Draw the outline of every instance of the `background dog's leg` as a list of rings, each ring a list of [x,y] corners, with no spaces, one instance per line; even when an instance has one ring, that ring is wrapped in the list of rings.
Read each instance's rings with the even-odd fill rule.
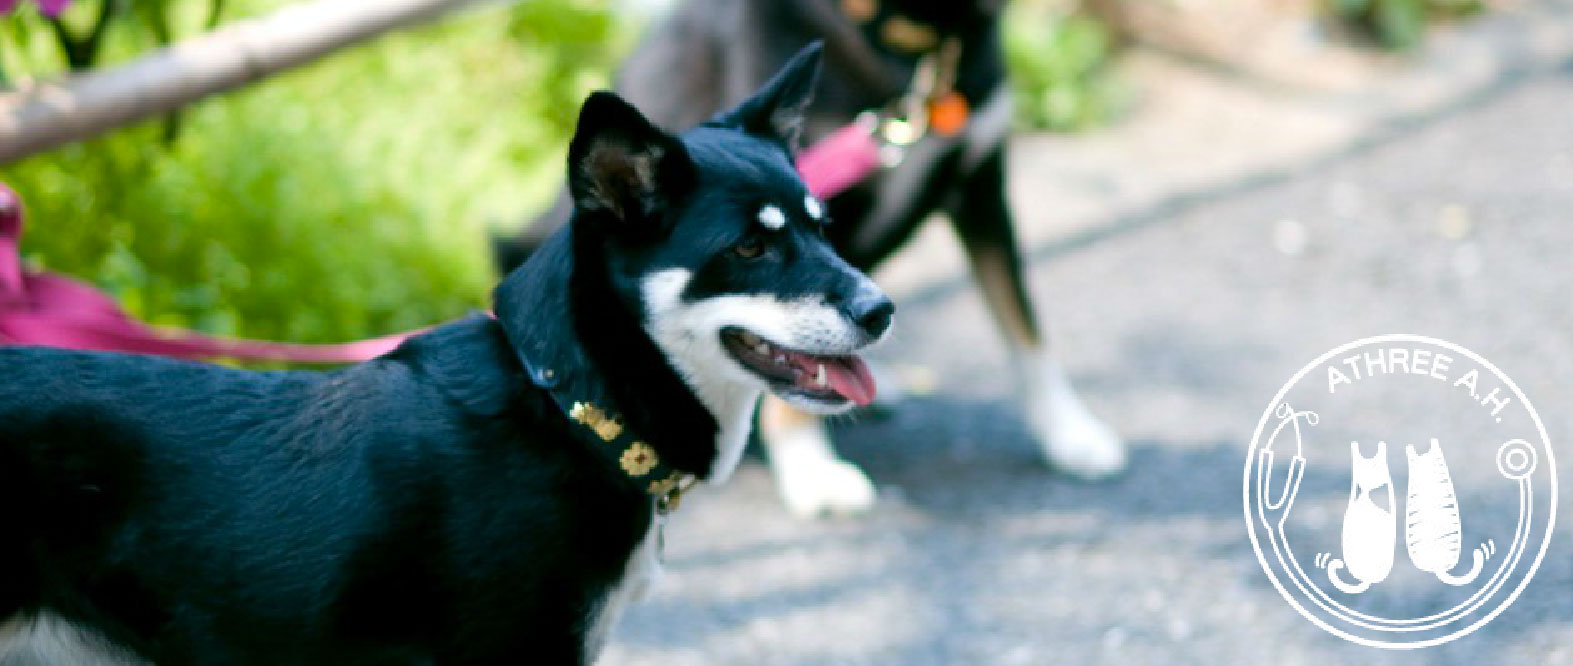
[[[1017,247],[1005,193],[1005,157],[1003,148],[983,160],[971,175],[948,213],[962,242],[987,305],[1016,357],[1011,364],[1018,374],[1018,397],[1026,420],[1049,464],[1081,478],[1100,478],[1120,472],[1126,464],[1125,444],[1111,429],[1089,411],[1078,397],[1059,363],[1050,354],[1025,287],[1022,262]]]
[[[802,412],[777,398],[766,396],[760,413],[760,434],[767,451],[779,493],[791,514],[805,518],[827,515],[849,515],[865,512],[873,506],[876,498],[875,486],[862,471],[836,454],[825,425],[818,416]]]

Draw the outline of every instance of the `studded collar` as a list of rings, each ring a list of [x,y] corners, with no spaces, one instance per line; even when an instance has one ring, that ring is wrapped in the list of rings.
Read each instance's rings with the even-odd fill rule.
[[[584,446],[623,474],[630,483],[654,499],[656,511],[664,516],[677,508],[685,492],[697,483],[698,476],[664,459],[647,438],[664,433],[670,440],[676,431],[688,436],[688,431],[665,430],[654,423],[647,433],[639,433],[620,410],[607,379],[601,375],[581,341],[574,335],[570,309],[571,235],[566,229],[548,240],[533,259],[503,282],[497,291],[496,314],[531,382],[549,395],[564,417],[573,423],[572,433]]]
[[[591,402],[573,401],[566,409],[567,416],[579,425],[580,438],[602,457],[616,457],[615,463],[625,475],[655,499],[657,512],[664,515],[678,508],[684,493],[697,483],[697,478],[663,462],[652,447],[629,432],[617,414]],[[561,407],[567,402],[567,398],[553,391],[553,396]]]

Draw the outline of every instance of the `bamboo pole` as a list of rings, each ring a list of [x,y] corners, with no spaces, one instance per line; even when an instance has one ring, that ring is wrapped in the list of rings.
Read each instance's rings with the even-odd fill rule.
[[[124,65],[69,77],[63,81],[38,84],[0,95],[0,164],[173,111],[203,97],[228,90],[311,61],[339,49],[398,28],[418,24],[464,6],[492,0],[315,0],[285,7],[265,17],[235,22],[215,31],[148,54]]]

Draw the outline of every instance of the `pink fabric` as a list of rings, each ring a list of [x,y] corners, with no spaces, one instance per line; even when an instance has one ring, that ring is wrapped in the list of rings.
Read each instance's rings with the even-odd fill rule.
[[[74,0],[36,0],[35,3],[43,14],[52,18],[57,18]],[[0,15],[12,12],[19,5],[19,0],[0,0]]]
[[[49,17],[54,18],[58,17],[72,2],[72,0],[36,0],[36,3],[43,14]]]
[[[830,199],[869,177],[880,166],[880,146],[869,130],[857,124],[851,124],[836,131],[802,152],[798,157],[796,165],[811,193],[821,199]]]
[[[420,330],[338,345],[306,345],[214,337],[190,331],[156,328],[131,318],[112,299],[87,283],[48,273],[29,271],[21,263],[19,243],[23,228],[23,205],[15,191],[0,183],[0,344],[27,344],[200,359],[224,358],[309,363],[352,363],[374,358],[394,349],[403,341]],[[811,193],[822,199],[830,199],[868,177],[879,165],[879,145],[866,129],[853,124],[837,131],[803,152],[796,163]]]

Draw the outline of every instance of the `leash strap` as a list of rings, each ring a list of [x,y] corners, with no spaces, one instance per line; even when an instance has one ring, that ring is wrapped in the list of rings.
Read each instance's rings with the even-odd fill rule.
[[[229,358],[246,360],[312,363],[351,363],[377,357],[396,348],[403,340],[421,331],[411,332],[336,345],[308,345],[209,336],[192,331],[154,327],[133,319],[110,297],[86,283],[50,273],[29,271],[21,263],[19,247],[25,217],[21,200],[13,190],[0,183],[0,344],[45,345],[89,350],[158,355],[189,359]]]
[[[905,94],[883,111],[862,113],[854,123],[837,130],[803,151],[798,157],[797,166],[811,193],[822,199],[829,199],[861,183],[882,167],[895,167],[901,162],[907,147],[931,133],[950,138],[965,129],[972,117],[966,99],[954,89],[963,44],[951,36],[920,60]]]
[[[875,137],[875,129],[866,122],[858,122],[839,129],[804,150],[797,158],[796,165],[810,191],[815,197],[825,200],[831,199],[865,180],[881,166],[881,144]]]

